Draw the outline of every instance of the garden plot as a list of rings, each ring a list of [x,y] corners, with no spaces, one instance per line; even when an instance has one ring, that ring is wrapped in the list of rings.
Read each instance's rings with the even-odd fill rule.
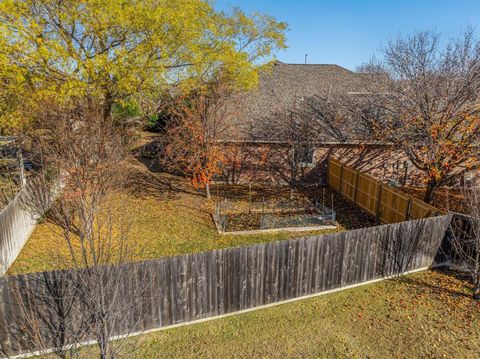
[[[249,202],[247,210],[241,203],[225,201],[216,203],[214,214],[212,214],[217,230],[221,234],[246,234],[281,231],[287,231],[291,232],[330,229],[335,229],[339,226],[336,222],[336,214],[334,210],[316,202],[312,204],[304,199],[302,200],[285,200],[268,203],[264,201],[257,203]]]

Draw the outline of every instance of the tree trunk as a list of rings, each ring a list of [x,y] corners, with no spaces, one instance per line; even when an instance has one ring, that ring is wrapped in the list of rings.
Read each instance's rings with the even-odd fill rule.
[[[210,187],[208,181],[205,185],[205,189],[206,197],[207,199],[211,199]]]
[[[427,184],[427,187],[424,199],[424,202],[431,204],[433,200],[435,194],[439,187],[439,183],[436,179],[432,178],[430,178]]]
[[[474,284],[473,293],[473,298],[478,301],[479,299],[480,301],[480,275],[479,273],[476,277]]]
[[[103,112],[103,118],[106,120],[110,118],[111,116],[113,104],[113,98],[110,92],[107,92],[105,95],[104,101]]]

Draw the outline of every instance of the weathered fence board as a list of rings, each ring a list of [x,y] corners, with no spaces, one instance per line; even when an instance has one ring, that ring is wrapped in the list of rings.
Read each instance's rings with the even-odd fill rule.
[[[344,165],[338,160],[331,158],[328,165],[328,180],[329,186],[349,200],[377,218],[383,223],[396,223],[413,219],[425,218],[444,213],[438,209],[424,202],[410,196],[400,191],[381,182],[366,174],[352,168]]]
[[[31,213],[24,209],[21,204],[22,191],[0,212],[0,276],[4,275],[17,257],[28,239],[36,224],[36,222],[32,217]]]
[[[4,275],[20,253],[37,223],[37,219],[43,215],[46,209],[50,207],[57,195],[61,190],[63,185],[60,180],[48,193],[44,191],[45,187],[40,178],[34,178],[17,195],[0,213],[0,276]],[[44,196],[41,200],[39,196]]]
[[[133,331],[143,331],[215,316],[277,302],[397,274],[431,265],[438,251],[450,221],[450,216],[440,216],[430,218],[319,236],[234,248],[128,264],[129,270],[124,272],[118,297],[124,302],[117,305],[121,322],[112,331],[112,335],[121,335]],[[45,278],[55,277],[58,283],[66,285],[74,281],[76,271],[56,271],[20,276],[8,276],[0,279],[0,349],[6,354],[11,355],[35,350],[34,344],[21,329],[25,324],[19,303],[27,286],[44,293],[42,298],[52,297],[48,305],[56,305],[70,299],[64,297],[60,302],[58,296],[51,293],[52,285],[47,286]],[[45,340],[53,346],[52,333],[44,332]],[[82,318],[80,305],[72,318]]]

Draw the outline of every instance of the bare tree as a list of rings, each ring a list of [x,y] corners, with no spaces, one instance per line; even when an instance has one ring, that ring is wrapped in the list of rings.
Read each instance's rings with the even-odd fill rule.
[[[357,108],[362,99],[366,94],[362,93],[356,94],[345,93],[344,91],[336,91],[332,86],[328,98],[321,96],[315,96],[306,99],[302,107],[301,115],[304,120],[309,122],[310,131],[317,141],[322,142],[333,142],[342,143],[360,141],[366,141],[372,139],[372,132],[371,123],[365,120],[367,108],[360,107],[361,114],[357,112]]]
[[[76,292],[76,280],[74,271],[62,271],[47,272],[16,277],[16,281],[13,285],[14,298],[21,314],[21,318],[15,318],[7,329],[12,337],[11,341],[24,350],[45,354],[51,351],[59,358],[78,357],[76,344],[86,340],[88,324],[81,315],[80,302]],[[2,348],[2,355],[10,356],[9,348]]]
[[[268,143],[268,152],[264,155],[264,167],[272,176],[289,185],[292,191],[303,185],[305,177],[315,164],[318,147],[330,142],[344,142],[348,140],[348,126],[343,127],[336,104],[320,96],[305,98],[297,96],[292,104],[261,119],[252,123],[248,135],[255,141]]]
[[[292,192],[300,186],[303,177],[308,169],[308,165],[313,162],[315,138],[311,127],[311,123],[303,118],[299,107],[293,106],[290,108],[283,109],[253,124],[250,135],[255,141],[262,141],[268,138],[268,151],[265,155],[264,167],[271,176],[278,179],[288,185]]]
[[[373,129],[372,134],[376,139],[391,142],[404,151],[414,166],[425,173],[426,187],[425,201],[431,203],[434,195],[441,186],[449,183],[469,170],[479,166],[480,116],[479,98],[480,80],[480,43],[472,30],[467,30],[462,37],[450,41],[445,47],[441,46],[439,35],[432,32],[423,32],[389,41],[383,52],[383,57],[380,61],[361,68],[375,74],[375,80],[370,82],[370,95],[350,99],[342,108],[349,110],[360,121],[366,122]]]
[[[456,267],[465,272],[470,276],[473,284],[472,295],[475,300],[480,300],[480,187],[469,187],[463,189],[464,205],[467,210],[467,216],[456,214],[453,219],[451,226],[451,238],[450,243],[453,250],[451,259]]]
[[[117,127],[113,120],[103,118],[101,108],[90,101],[82,101],[72,106],[61,107],[51,106],[37,116],[35,130],[31,134],[35,158],[41,159],[41,176],[29,186],[28,194],[23,200],[23,205],[35,214],[47,213],[47,220],[53,221],[57,243],[52,243],[52,265],[66,270],[56,272],[51,277],[37,276],[28,282],[28,286],[18,286],[17,299],[23,310],[23,316],[28,324],[23,333],[39,351],[55,348],[55,353],[62,358],[73,353],[78,357],[82,352],[77,349],[84,340],[95,340],[100,358],[115,358],[123,348],[123,340],[113,341],[112,337],[120,334],[125,336],[137,330],[135,322],[141,320],[133,316],[133,310],[142,296],[142,292],[148,287],[142,275],[132,269],[128,263],[132,261],[138,249],[133,247],[129,240],[129,224],[125,217],[125,204],[115,196],[123,187],[126,171],[123,165],[128,152],[128,129]],[[124,283],[131,283],[127,292]]]

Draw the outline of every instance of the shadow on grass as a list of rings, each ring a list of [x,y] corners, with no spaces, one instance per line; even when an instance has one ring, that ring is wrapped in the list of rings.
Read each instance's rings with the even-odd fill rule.
[[[137,197],[145,197],[149,196],[161,199],[166,198],[170,199],[175,198],[180,194],[187,194],[197,196],[203,196],[203,194],[197,191],[188,188],[189,186],[187,179],[177,175],[164,172],[156,160],[152,164],[150,159],[140,158],[136,158],[145,165],[144,169],[135,168],[130,170],[126,187],[129,193]]]
[[[436,274],[435,279],[431,279],[422,277],[422,279],[414,276],[401,276],[390,279],[393,282],[405,284],[426,292],[430,292],[432,294],[446,294],[452,297],[458,297],[471,298],[472,296],[470,292],[471,288],[471,277],[463,273],[447,268],[436,268],[431,271]],[[442,276],[450,277],[456,280],[459,285],[455,287],[450,285],[446,286],[445,282],[451,283],[451,281],[441,280]]]
[[[179,203],[177,207],[181,208],[184,213],[188,215],[189,221],[197,226],[207,230],[211,229],[214,230],[215,226],[209,210],[204,210],[200,204],[193,204]]]

